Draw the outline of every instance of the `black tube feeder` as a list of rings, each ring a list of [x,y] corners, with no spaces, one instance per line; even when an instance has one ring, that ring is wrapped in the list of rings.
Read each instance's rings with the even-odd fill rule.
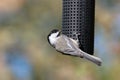
[[[94,49],[94,16],[95,4],[95,0],[63,0],[63,11],[62,26],[62,33],[74,39],[76,39],[76,38],[74,33],[77,32],[75,33],[80,33],[79,42],[80,42],[82,46],[80,47],[81,49],[89,54],[93,55]]]

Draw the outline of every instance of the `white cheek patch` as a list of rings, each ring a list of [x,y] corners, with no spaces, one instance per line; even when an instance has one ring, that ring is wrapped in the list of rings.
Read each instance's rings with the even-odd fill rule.
[[[53,34],[49,36],[49,40],[52,45],[56,42],[58,33],[53,33]]]

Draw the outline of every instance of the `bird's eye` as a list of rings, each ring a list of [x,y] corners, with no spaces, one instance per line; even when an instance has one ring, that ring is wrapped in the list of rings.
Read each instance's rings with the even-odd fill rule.
[[[51,33],[55,33],[59,31],[60,30],[55,29],[51,31]]]

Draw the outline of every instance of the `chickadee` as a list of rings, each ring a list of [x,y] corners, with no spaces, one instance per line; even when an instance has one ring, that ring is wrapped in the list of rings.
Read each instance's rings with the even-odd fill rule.
[[[91,61],[99,66],[101,66],[102,60],[99,58],[92,55],[88,54],[80,49],[79,48],[77,41],[73,39],[66,36],[67,35],[62,34],[60,30],[55,29],[51,31],[47,38],[48,38],[48,41],[52,47],[53,47],[58,51],[66,55],[70,55],[79,57],[84,58],[90,61]]]

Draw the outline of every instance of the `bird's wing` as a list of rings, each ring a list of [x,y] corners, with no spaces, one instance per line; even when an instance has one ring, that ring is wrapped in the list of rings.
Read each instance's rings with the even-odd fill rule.
[[[66,37],[63,39],[65,39],[67,43],[71,48],[76,50],[77,48],[78,50],[78,45],[76,41],[75,40],[64,35],[63,37]]]

